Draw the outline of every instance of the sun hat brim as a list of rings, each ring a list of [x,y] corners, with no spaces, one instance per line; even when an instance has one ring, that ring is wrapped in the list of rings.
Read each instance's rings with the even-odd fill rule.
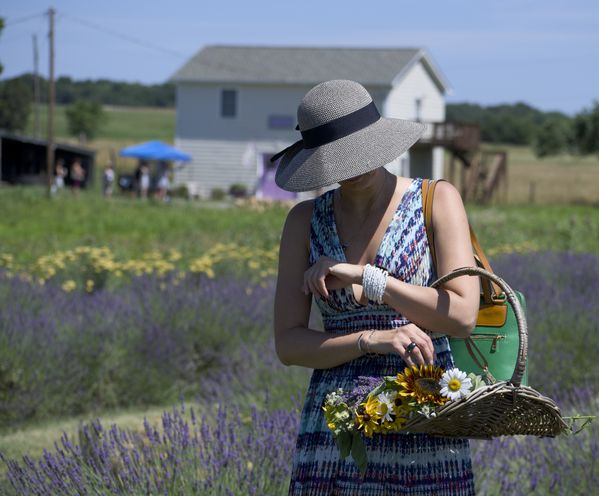
[[[409,149],[424,133],[426,126],[422,123],[407,120],[381,117],[380,119],[365,128],[326,144],[311,149],[299,148],[300,145],[291,148],[281,157],[275,178],[276,184],[284,190],[295,192],[311,191],[323,187],[363,174],[389,163]]]

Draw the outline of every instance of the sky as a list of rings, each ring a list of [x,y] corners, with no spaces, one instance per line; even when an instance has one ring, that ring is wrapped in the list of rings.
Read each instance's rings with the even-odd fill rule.
[[[194,0],[121,0],[55,1],[52,5],[56,10],[56,74],[79,79],[108,79],[147,83],[164,83],[180,67],[204,46],[213,44],[363,47],[421,47],[426,49],[450,84],[447,102],[471,102],[486,105],[523,101],[542,110],[558,110],[571,115],[591,106],[599,97],[599,3],[595,0],[501,0],[405,1],[305,0],[301,2],[254,0]],[[41,74],[48,76],[48,1],[26,0],[4,0],[0,8],[0,16],[5,18],[6,26],[0,37],[0,61],[4,66],[2,79],[33,71],[33,35],[37,35]]]

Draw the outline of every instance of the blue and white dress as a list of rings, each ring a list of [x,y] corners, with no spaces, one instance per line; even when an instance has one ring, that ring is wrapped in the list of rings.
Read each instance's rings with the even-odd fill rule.
[[[439,437],[422,434],[392,433],[364,438],[369,462],[366,473],[362,478],[351,457],[341,460],[332,435],[325,423],[322,407],[326,394],[340,387],[350,390],[360,376],[381,377],[385,375],[395,375],[407,365],[398,355],[378,355],[362,357],[330,369],[317,369],[313,372],[303,408],[293,463],[289,494],[294,496],[349,495],[369,496],[398,495],[474,495],[474,485],[468,440]],[[413,180],[401,200],[377,250],[375,264],[387,269],[390,275],[412,284],[429,286],[436,277],[427,240],[422,209],[421,178]],[[323,316],[324,329],[328,332],[343,334],[369,329],[385,330],[406,325],[409,321],[388,305],[371,302],[367,305],[358,304],[349,287],[331,291],[329,300],[315,299]],[[310,265],[323,255],[345,262],[345,255],[337,232],[333,210],[333,190],[329,190],[315,199],[310,230]],[[449,369],[454,365],[447,336],[432,339],[437,356],[435,364]]]

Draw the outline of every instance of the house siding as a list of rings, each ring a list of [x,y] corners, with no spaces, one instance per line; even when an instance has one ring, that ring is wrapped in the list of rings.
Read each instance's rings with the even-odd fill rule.
[[[421,62],[418,62],[392,87],[383,104],[384,116],[389,117],[416,120],[416,101],[419,97],[422,101],[420,113],[420,120],[427,122],[443,122],[445,118],[445,102],[443,94],[433,81]]]
[[[383,112],[386,117],[414,120],[418,118],[424,122],[443,122],[445,118],[445,102],[443,93],[433,81],[422,63],[418,62],[408,70],[406,74],[393,86],[383,104]],[[409,151],[409,168],[407,172],[411,177],[424,177],[437,179],[443,177],[443,166],[444,156],[442,147],[426,148],[419,147],[419,149],[413,148]],[[417,98],[421,100],[419,116],[417,114]]]

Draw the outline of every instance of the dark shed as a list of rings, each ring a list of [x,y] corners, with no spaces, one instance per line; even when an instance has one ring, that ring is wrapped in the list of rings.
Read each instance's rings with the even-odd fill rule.
[[[39,139],[8,133],[0,130],[0,182],[11,184],[47,184],[46,152],[47,144],[46,140]],[[57,143],[55,147],[55,164],[58,159],[63,160],[68,173],[64,180],[66,185],[71,184],[71,166],[76,159],[80,159],[82,165],[86,173],[83,188],[93,184],[94,174],[95,151],[77,146]]]

